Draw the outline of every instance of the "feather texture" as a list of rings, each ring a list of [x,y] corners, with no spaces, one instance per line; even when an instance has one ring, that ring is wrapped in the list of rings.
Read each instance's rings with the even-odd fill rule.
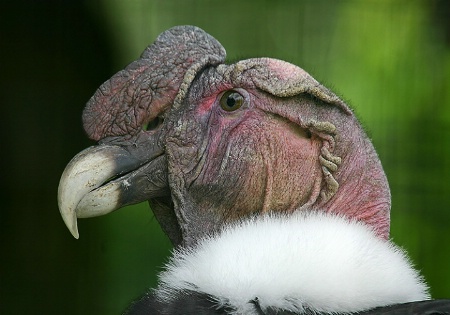
[[[268,309],[300,313],[310,310],[317,312],[351,312],[367,310],[375,307],[429,299],[427,287],[402,250],[391,242],[378,238],[370,228],[362,223],[333,215],[316,212],[306,214],[302,212],[287,216],[277,215],[267,215],[234,225],[225,227],[218,235],[205,238],[197,246],[176,251],[160,277],[160,284],[155,293],[158,300],[171,303],[181,292],[197,292],[211,296],[217,306],[232,309],[231,314],[257,314],[253,301],[257,300],[259,306],[264,313]]]
[[[191,291],[180,291],[172,298],[172,302],[168,303],[157,300],[154,294],[150,293],[146,294],[138,301],[131,305],[124,315],[223,315],[228,315],[234,311],[225,307],[219,307],[213,297],[207,294]],[[444,300],[429,300],[397,304],[384,307],[378,307],[370,310],[353,313],[339,313],[333,312],[332,315],[347,315],[351,314],[364,315],[450,315],[450,300],[446,299]],[[260,306],[257,299],[248,302],[254,305],[253,313],[260,315],[299,315],[299,313],[283,310],[268,308],[263,311]],[[329,315],[329,312],[317,312],[306,308],[300,315]]]

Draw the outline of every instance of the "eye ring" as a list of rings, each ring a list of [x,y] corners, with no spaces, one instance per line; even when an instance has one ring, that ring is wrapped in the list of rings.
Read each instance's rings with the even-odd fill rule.
[[[244,103],[245,99],[243,95],[235,90],[227,90],[221,97],[219,102],[221,107],[224,111],[230,112],[235,111],[241,107]]]

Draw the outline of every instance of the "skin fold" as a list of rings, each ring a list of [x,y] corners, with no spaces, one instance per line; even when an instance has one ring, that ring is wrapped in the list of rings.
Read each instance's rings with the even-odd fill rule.
[[[78,239],[77,219],[104,215],[128,205],[148,201],[157,220],[177,250],[194,250],[203,241],[221,234],[228,227],[270,214],[293,218],[292,213],[305,215],[323,212],[364,226],[372,238],[389,247],[390,195],[388,183],[375,149],[348,105],[299,67],[277,59],[265,58],[246,59],[232,64],[225,64],[226,51],[217,40],[199,28],[192,26],[176,26],[164,32],[134,61],[103,83],[88,102],[82,116],[85,131],[97,144],[82,151],[71,160],[62,174],[58,192],[58,203],[63,220],[74,237]],[[131,307],[126,314],[229,314],[228,304],[220,305],[207,292],[185,291],[176,287],[172,303],[165,303],[149,293]],[[396,313],[448,309],[448,300],[396,305],[364,312],[360,314]],[[272,309],[270,305],[262,307],[256,295],[251,302],[257,314],[294,314],[287,310]]]
[[[63,218],[74,236],[78,236],[76,218],[106,214],[127,205],[148,200],[156,217],[174,245],[193,245],[198,238],[219,230],[224,224],[270,211],[287,213],[295,210],[332,212],[367,222],[381,238],[387,239],[389,234],[390,193],[384,172],[374,149],[351,110],[343,101],[300,68],[283,61],[268,58],[248,59],[230,65],[224,64],[225,50],[215,39],[200,29],[192,26],[179,26],[164,32],[144,52],[140,57],[103,84],[88,102],[83,113],[83,122],[87,135],[99,143],[77,155],[67,167],[60,184],[59,203]],[[103,159],[99,166],[91,167],[93,158]],[[78,191],[75,197],[70,191]]]

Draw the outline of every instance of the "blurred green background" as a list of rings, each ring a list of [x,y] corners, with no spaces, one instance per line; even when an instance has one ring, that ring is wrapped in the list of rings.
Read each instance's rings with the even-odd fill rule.
[[[75,241],[66,229],[57,209],[56,196],[59,178],[65,166],[74,155],[92,143],[85,137],[81,124],[81,113],[85,103],[100,84],[137,57],[159,33],[174,25],[191,24],[199,26],[217,38],[227,50],[229,60],[261,56],[278,58],[297,64],[340,95],[353,107],[374,142],[390,182],[392,192],[391,235],[395,242],[405,248],[430,285],[434,298],[450,297],[450,0],[293,1],[214,1],[210,0],[164,1],[137,0],[23,1],[0,1],[0,48],[1,160],[0,201],[0,314],[119,314],[134,299],[155,284],[157,274],[170,252],[170,243],[160,230],[147,204],[130,207],[104,217],[79,221],[80,239]]]

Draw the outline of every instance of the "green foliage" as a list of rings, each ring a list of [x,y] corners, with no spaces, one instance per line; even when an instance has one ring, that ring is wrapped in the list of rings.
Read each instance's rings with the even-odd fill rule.
[[[393,240],[405,248],[430,285],[434,297],[450,297],[450,51],[433,2],[421,1],[226,1],[189,0],[185,1],[106,0],[100,5],[90,7],[95,14],[101,15],[107,26],[116,50],[117,70],[136,58],[147,45],[162,31],[174,25],[191,24],[201,27],[218,39],[228,51],[228,59],[232,60],[248,57],[266,56],[287,60],[300,66],[343,96],[353,107],[371,135],[389,179],[392,192],[392,224],[391,229]],[[103,303],[118,311],[144,287],[154,285],[154,273],[163,262],[169,250],[168,241],[158,229],[155,234],[149,229],[157,229],[157,224],[150,223],[150,214],[143,210],[133,210],[135,218],[129,219],[130,213],[110,219],[114,228],[105,227],[108,243],[104,258],[109,265],[104,278],[111,290],[99,296]]]

